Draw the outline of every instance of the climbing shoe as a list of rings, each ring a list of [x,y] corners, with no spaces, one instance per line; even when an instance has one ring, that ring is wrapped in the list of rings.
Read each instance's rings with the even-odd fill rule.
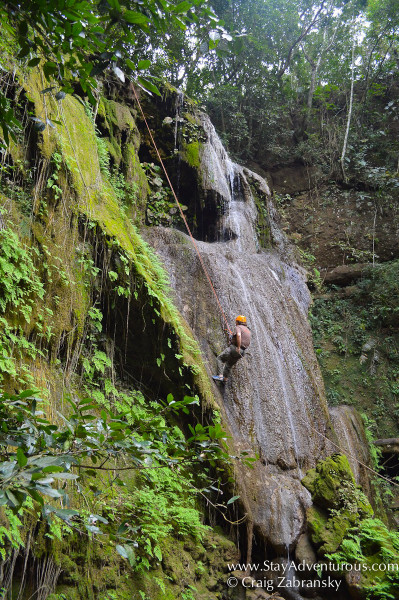
[[[224,379],[223,376],[219,375],[215,375],[211,377],[214,379],[214,380],[222,383],[225,384],[227,380]]]

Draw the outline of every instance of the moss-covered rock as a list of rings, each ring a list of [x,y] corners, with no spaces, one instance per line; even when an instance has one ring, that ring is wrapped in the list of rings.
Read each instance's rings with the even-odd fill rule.
[[[307,514],[308,527],[311,540],[317,546],[318,554],[322,556],[336,551],[350,529],[360,523],[361,519],[367,518],[373,515],[373,510],[368,500],[356,484],[346,456],[339,454],[335,454],[316,464],[316,468],[308,471],[302,482],[311,493],[315,505],[308,509]]]
[[[399,535],[387,529],[386,525],[373,517],[373,510],[366,497],[354,482],[353,476],[345,456],[336,454],[320,462],[316,467],[308,472],[302,482],[312,494],[315,505],[307,509],[307,520],[309,536],[317,551],[318,555],[336,563],[350,563],[357,566],[349,573],[347,568],[343,570],[351,596],[371,600],[390,598],[396,598],[399,591],[399,572],[388,565],[396,565],[399,549]]]
[[[336,454],[318,463],[316,469],[310,469],[302,481],[303,485],[310,491],[315,502],[320,506],[326,508],[337,508],[340,504],[340,497],[343,483],[356,484],[348,461],[345,455]]]
[[[183,157],[191,167],[196,168],[200,168],[201,154],[200,156],[201,148],[201,143],[197,140],[187,144],[184,148]]]
[[[322,509],[314,506],[307,510],[308,525],[310,536],[312,541],[318,548],[318,554],[322,556],[336,551],[343,540],[348,530],[358,522],[358,514],[351,513],[349,510],[345,510],[331,517]]]

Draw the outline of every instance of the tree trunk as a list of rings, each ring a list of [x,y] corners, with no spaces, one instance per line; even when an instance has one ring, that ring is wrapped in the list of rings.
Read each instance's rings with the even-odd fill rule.
[[[352,51],[351,72],[351,76],[350,99],[347,120],[346,129],[345,134],[340,162],[341,170],[344,183],[347,181],[346,173],[344,164],[347,146],[352,114],[353,105],[354,85],[354,66],[355,44],[355,36],[353,35]]]

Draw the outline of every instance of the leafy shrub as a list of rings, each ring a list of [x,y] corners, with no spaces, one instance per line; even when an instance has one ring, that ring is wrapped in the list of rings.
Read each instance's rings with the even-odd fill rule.
[[[43,298],[44,294],[44,287],[40,280],[38,273],[32,259],[32,251],[21,244],[17,235],[11,229],[7,228],[0,231],[0,312],[4,314],[6,311],[15,315],[21,313],[28,322],[37,297]]]
[[[386,325],[392,325],[397,326],[399,323],[399,261],[392,262],[374,266],[373,268],[369,268],[363,280],[359,285],[363,302],[368,304],[371,316],[375,320],[380,320]]]
[[[389,566],[396,567],[399,550],[399,533],[388,529],[385,524],[378,519],[370,518],[360,522],[359,527],[349,531],[336,553],[326,556],[337,563],[359,563],[363,565],[361,585],[366,595],[367,600],[394,600],[398,597],[399,589],[399,570],[389,570]]]

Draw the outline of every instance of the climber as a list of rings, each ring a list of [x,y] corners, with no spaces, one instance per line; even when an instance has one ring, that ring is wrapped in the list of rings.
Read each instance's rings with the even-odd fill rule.
[[[217,361],[219,374],[211,377],[215,380],[225,384],[230,374],[231,368],[237,363],[239,359],[243,357],[250,343],[251,333],[247,325],[246,316],[240,315],[236,319],[236,326],[232,335],[230,345],[217,357]]]

